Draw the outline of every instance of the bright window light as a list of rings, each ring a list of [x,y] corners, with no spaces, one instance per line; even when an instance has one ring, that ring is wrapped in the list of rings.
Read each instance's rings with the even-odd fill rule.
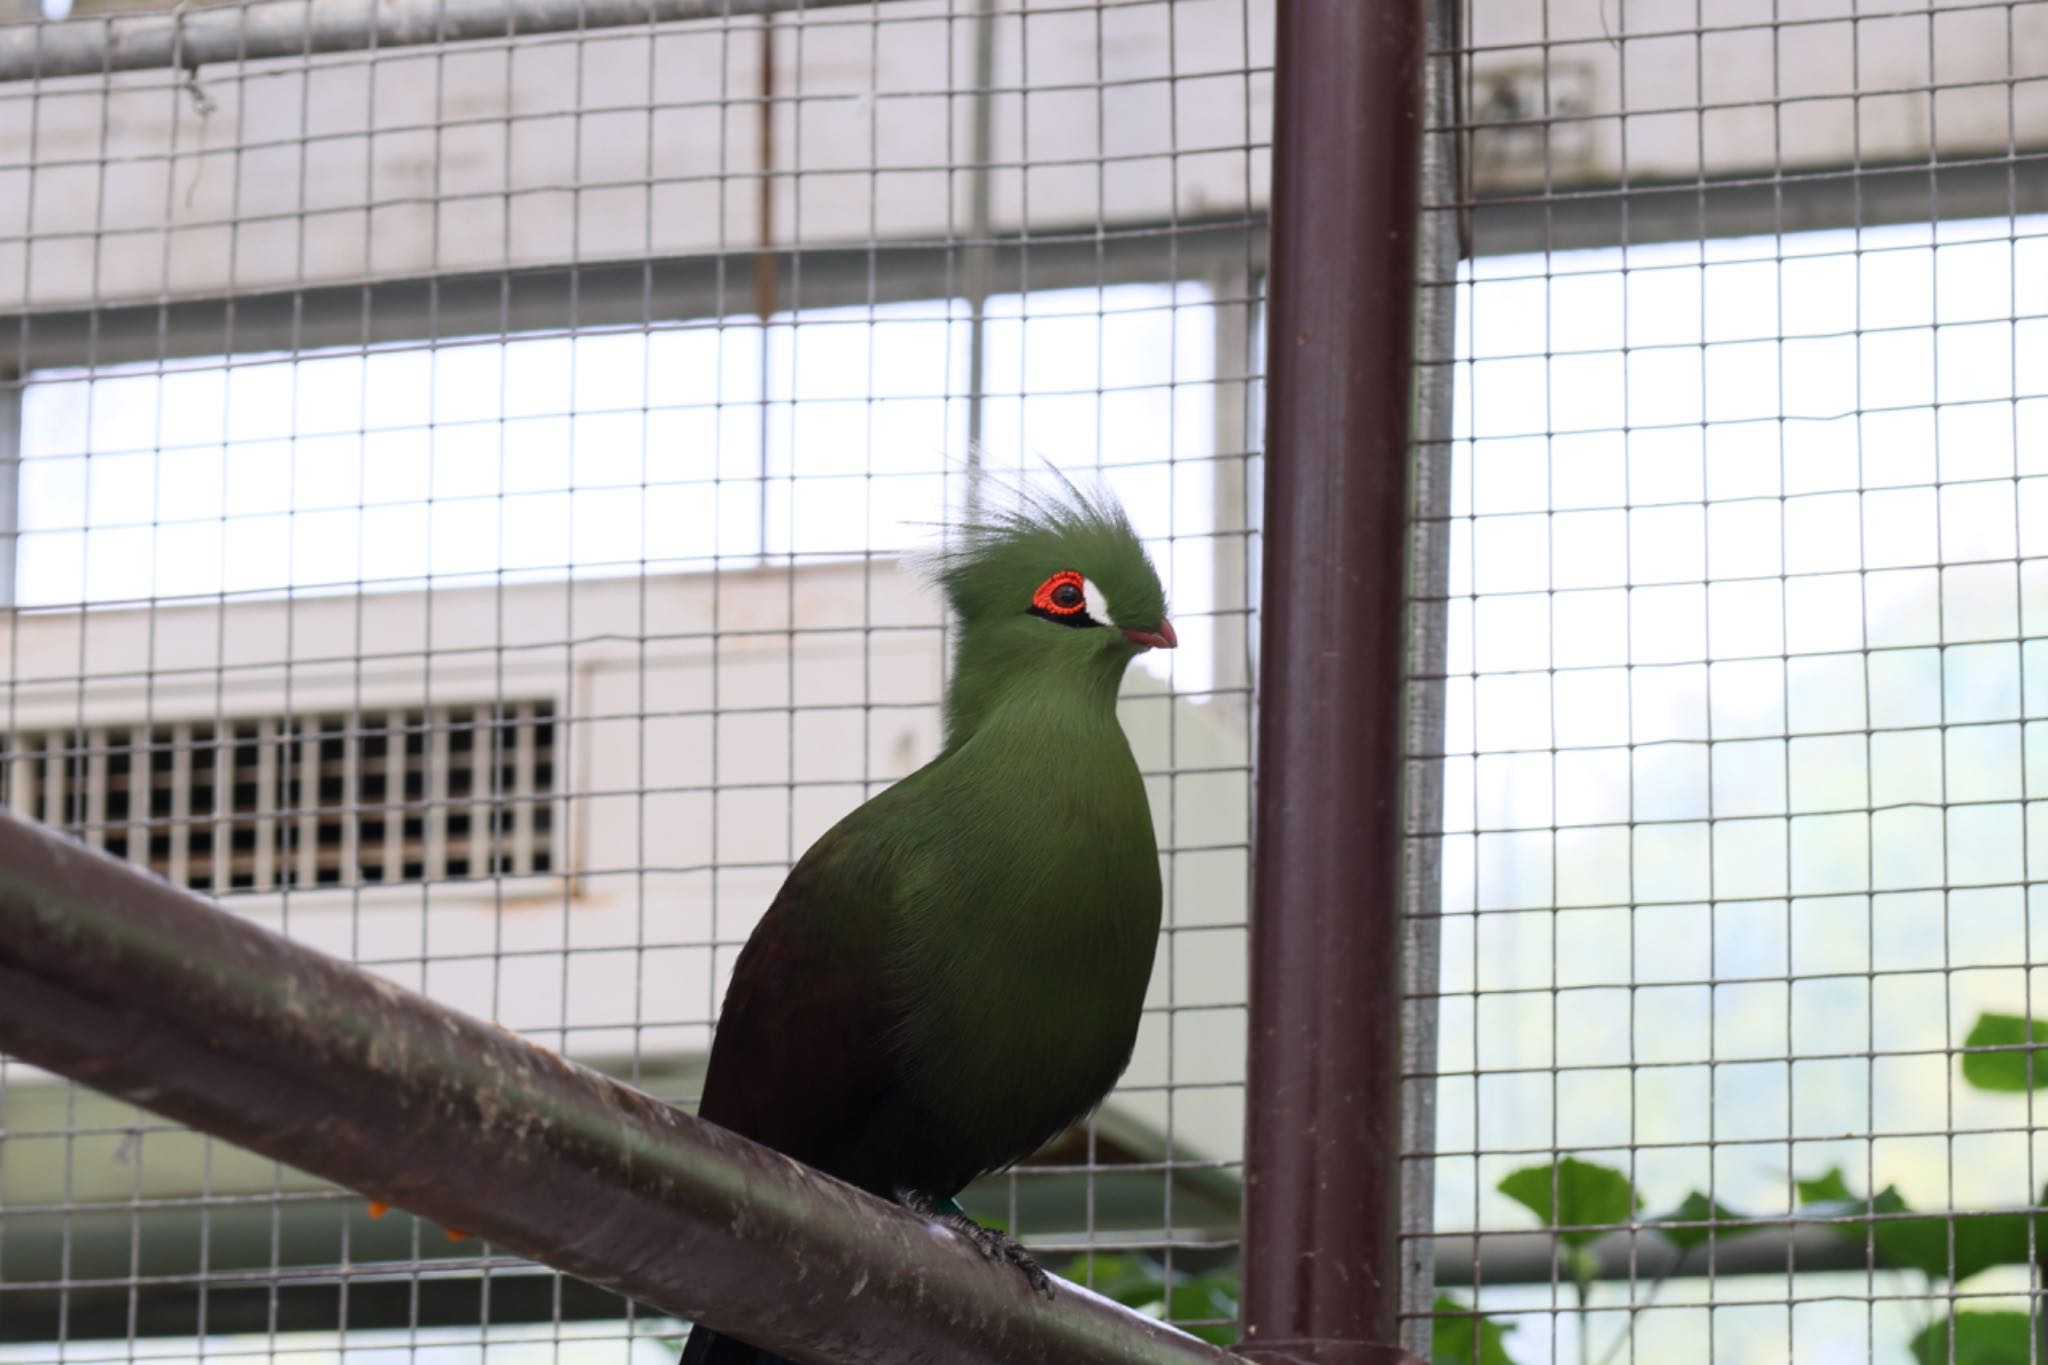
[[[1945,1082],[1948,1020],[2025,1010],[2029,915],[2023,756],[2037,748],[2048,659],[2037,643],[2048,584],[2048,217],[1500,257],[1477,262],[1460,289],[1450,597],[1442,1058],[1448,1091],[1438,1108],[1445,1150],[1514,1150],[1538,1139],[1566,1152],[1628,1145],[1647,1185],[1708,1188],[1710,1172],[1687,1165],[1711,1143],[1797,1134],[1813,1140],[1724,1149],[1711,1173],[1718,1200],[1758,1212],[1786,1206],[1788,1175],[1865,1162],[1868,1143],[1836,1136],[1924,1127],[1929,1105],[1964,1129],[2007,1122],[1995,1099]],[[1873,1178],[1928,1206],[1997,1206],[2012,1200],[2010,1170],[1899,1144]],[[1442,1226],[1516,1226],[1519,1212],[1472,1173],[1439,1177]],[[1915,1054],[1874,1073],[1869,1050]]]
[[[895,553],[937,541],[939,523],[964,488],[969,330],[964,302],[916,301],[778,315],[766,334],[749,322],[484,339],[309,354],[223,357],[35,375],[24,391],[18,603],[35,607],[316,592],[402,590],[590,573],[688,572],[755,562]],[[988,303],[982,457],[991,469],[1028,472],[1044,461],[1078,477],[1100,477],[1124,499],[1168,580],[1183,645],[1179,658],[1147,662],[1197,692],[1213,678],[1215,519],[1213,308],[1206,287],[1139,284],[997,296]]]

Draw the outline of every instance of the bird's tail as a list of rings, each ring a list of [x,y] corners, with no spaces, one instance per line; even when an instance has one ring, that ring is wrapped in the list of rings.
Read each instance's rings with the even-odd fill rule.
[[[683,1350],[679,1365],[795,1365],[784,1358],[759,1349],[731,1337],[721,1335],[701,1326],[693,1327]]]

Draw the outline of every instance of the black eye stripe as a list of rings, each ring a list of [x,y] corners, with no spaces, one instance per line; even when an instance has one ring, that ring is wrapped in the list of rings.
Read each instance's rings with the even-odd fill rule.
[[[1072,626],[1077,630],[1084,630],[1089,626],[1098,626],[1105,623],[1084,612],[1049,612],[1040,606],[1035,606],[1026,612],[1026,616],[1035,616],[1040,620],[1048,620],[1057,626]]]
[[[1106,624],[1093,619],[1084,611],[1071,612],[1064,614],[1050,612],[1038,607],[1031,607],[1027,613],[1062,626],[1073,628],[1088,628],[1099,627]]]

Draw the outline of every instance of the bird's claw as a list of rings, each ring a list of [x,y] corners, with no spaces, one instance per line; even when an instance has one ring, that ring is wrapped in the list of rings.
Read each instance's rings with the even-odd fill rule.
[[[898,1202],[911,1211],[964,1237],[987,1259],[995,1263],[1015,1266],[1024,1276],[1034,1292],[1041,1293],[1049,1300],[1055,1298],[1051,1278],[1018,1241],[1006,1232],[980,1224],[954,1206],[946,1207],[924,1192],[900,1188],[896,1193]]]
[[[1050,1300],[1054,1297],[1051,1278],[1018,1241],[1002,1231],[968,1221],[973,1231],[967,1234],[989,1261],[1013,1265],[1021,1271],[1034,1291],[1043,1294]]]

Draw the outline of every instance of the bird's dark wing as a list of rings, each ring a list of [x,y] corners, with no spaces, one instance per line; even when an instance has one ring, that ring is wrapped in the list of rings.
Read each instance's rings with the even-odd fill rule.
[[[859,1173],[835,1168],[850,1139],[870,1126],[898,1084],[894,1038],[899,1014],[888,987],[887,915],[894,882],[884,844],[843,825],[823,837],[796,865],[739,956],[714,1039],[699,1115],[820,1169],[861,1183]]]
[[[784,1357],[763,1351],[746,1343],[699,1326],[693,1327],[678,1365],[796,1365]]]
[[[740,954],[719,1018],[699,1116],[833,1174],[862,1182],[860,1172],[846,1170],[844,1159],[854,1136],[870,1131],[898,1088],[892,1040],[898,1015],[886,990],[886,918],[894,885],[884,842],[860,836],[856,820],[825,835],[797,863]],[[688,1339],[680,1365],[792,1365],[780,1357],[698,1326]]]

